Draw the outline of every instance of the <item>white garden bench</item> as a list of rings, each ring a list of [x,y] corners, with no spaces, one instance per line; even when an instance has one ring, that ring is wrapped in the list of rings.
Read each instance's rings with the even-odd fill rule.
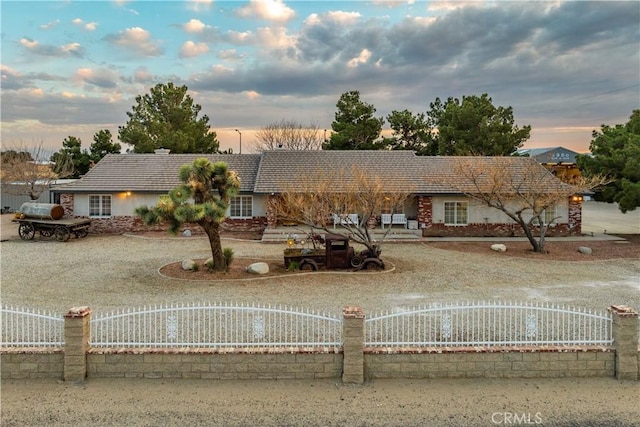
[[[407,219],[405,214],[381,214],[381,225],[384,230],[385,225],[393,226],[394,225],[403,225],[405,229],[407,226]]]
[[[336,225],[339,225],[351,227],[358,227],[359,223],[359,219],[358,214],[343,214],[341,215],[337,214],[333,214],[333,220],[334,230],[336,227]]]

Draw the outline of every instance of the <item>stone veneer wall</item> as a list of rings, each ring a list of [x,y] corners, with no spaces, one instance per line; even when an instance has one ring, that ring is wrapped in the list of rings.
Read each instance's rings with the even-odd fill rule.
[[[570,377],[615,377],[615,353],[610,347],[542,348],[491,348],[481,349],[472,347],[445,351],[436,348],[412,349],[365,349],[365,375],[366,379],[405,378],[417,379],[442,378],[547,378]]]
[[[609,347],[537,348],[463,348],[446,350],[431,348],[414,349],[364,348],[364,379],[379,379],[482,378],[545,378],[568,377],[615,377],[615,351]],[[315,379],[341,378],[343,370],[343,354],[340,350],[321,349],[316,352],[302,351],[264,351],[246,352],[238,351],[220,352],[204,349],[106,349],[92,348],[87,353],[87,378],[170,378],[203,379]],[[0,355],[2,379],[37,379],[41,378],[64,379],[64,353],[62,349],[3,349]]]
[[[428,196],[416,196],[417,210],[417,220],[420,228],[426,227],[427,228],[431,227],[433,223],[433,204],[432,197]]]
[[[579,235],[581,234],[582,216],[582,200],[573,200],[573,197],[570,196],[568,206],[568,219],[569,227],[571,227],[573,234]]]
[[[422,236],[425,237],[522,237],[526,235],[518,224],[509,223],[499,224],[470,224],[463,226],[449,226],[444,224],[438,223],[422,229]],[[560,224],[548,228],[544,236],[555,237],[568,236],[576,233],[580,228],[569,228],[568,224]],[[533,235],[538,235],[535,231]]]
[[[114,233],[116,234],[128,232],[157,231],[168,231],[168,225],[164,224],[149,226],[144,225],[141,219],[137,217],[125,216],[113,216],[109,218],[93,218],[91,223],[90,232],[97,233]],[[256,217],[249,219],[231,219],[227,218],[221,225],[221,229],[232,231],[263,231],[266,225],[266,218],[260,217]],[[193,235],[204,234],[204,231],[196,224],[185,224],[182,229],[190,229]]]
[[[62,380],[64,376],[64,353],[62,348],[3,348],[0,354],[0,370],[2,379],[41,379],[45,378]]]
[[[282,351],[267,351],[245,352],[241,351],[223,352],[212,350],[183,349],[175,350],[142,349],[138,350],[93,349],[88,352],[88,378],[108,378],[174,378],[197,379],[317,379],[340,378],[342,370],[342,353],[328,349],[320,349],[315,352],[292,350]]]

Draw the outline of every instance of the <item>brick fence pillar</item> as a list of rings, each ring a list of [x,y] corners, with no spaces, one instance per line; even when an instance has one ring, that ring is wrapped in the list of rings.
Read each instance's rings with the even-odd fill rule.
[[[86,355],[89,348],[90,329],[89,328],[91,313],[90,307],[76,307],[70,309],[64,316],[65,321],[64,326],[64,336],[65,340],[64,351],[64,381],[82,381],[86,378],[87,372],[87,359]]]
[[[638,312],[632,308],[624,305],[613,305],[608,308],[613,315],[613,344],[615,351],[615,364],[616,378],[623,380],[638,380]]]
[[[342,379],[343,383],[349,383],[362,384],[364,381],[364,355],[363,351],[364,343],[364,323],[365,315],[363,309],[359,307],[345,307],[343,310],[343,372]]]

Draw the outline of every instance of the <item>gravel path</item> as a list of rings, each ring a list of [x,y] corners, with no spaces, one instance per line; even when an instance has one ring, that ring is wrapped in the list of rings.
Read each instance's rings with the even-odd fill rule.
[[[479,300],[519,300],[564,303],[602,310],[612,304],[626,304],[640,309],[640,259],[624,260],[569,262],[498,257],[491,253],[484,254],[462,253],[433,248],[421,243],[384,245],[382,258],[395,264],[395,270],[378,274],[338,273],[315,273],[250,281],[193,282],[162,277],[156,271],[161,265],[187,258],[204,258],[208,252],[208,242],[202,237],[152,239],[128,236],[91,236],[85,239],[73,239],[66,243],[36,239],[32,241],[11,240],[0,243],[1,258],[2,304],[44,308],[59,312],[81,305],[92,306],[93,311],[171,302],[226,301],[280,304],[339,312],[344,305],[360,305],[367,311],[390,310],[437,302]],[[283,245],[231,240],[224,240],[222,244],[233,248],[237,256],[255,259],[281,259]]]

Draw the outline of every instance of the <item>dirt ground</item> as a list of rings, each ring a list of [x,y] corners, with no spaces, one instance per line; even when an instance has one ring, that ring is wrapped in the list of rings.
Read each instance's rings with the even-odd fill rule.
[[[8,426],[221,426],[481,426],[506,425],[583,426],[638,426],[640,418],[640,383],[599,378],[592,379],[436,380],[374,381],[361,385],[343,385],[336,381],[248,381],[136,380],[96,379],[83,383],[68,383],[42,380],[18,381],[2,381],[2,426]]]
[[[634,235],[619,235],[626,240],[620,241],[589,241],[585,242],[567,241],[551,241],[546,243],[546,253],[533,253],[529,243],[522,241],[509,242],[507,251],[503,253],[496,253],[491,251],[487,242],[458,242],[454,241],[426,242],[428,246],[439,249],[466,253],[489,254],[499,257],[515,257],[539,260],[570,261],[579,261],[625,259],[636,259],[640,257],[640,234]],[[176,262],[162,266],[159,271],[163,275],[169,277],[188,280],[230,280],[256,278],[254,274],[247,273],[246,268],[256,260],[240,258],[235,258],[227,272],[212,272],[204,265],[205,259],[195,259],[199,269],[192,271],[186,271],[182,269],[181,262]],[[298,271],[287,271],[284,267],[282,259],[261,260],[269,264],[269,273],[260,277],[291,276],[301,272]],[[247,240],[259,240],[254,233],[239,233],[225,232],[223,237]],[[578,251],[579,246],[587,246],[592,249],[592,254],[588,255],[583,254]],[[145,237],[166,238],[166,234],[156,233],[144,233]],[[399,262],[389,258],[384,258],[389,268]],[[369,271],[362,271],[355,274],[369,274]]]
[[[75,384],[52,380],[3,380],[0,389],[0,425],[5,426],[255,426],[485,426],[500,425],[591,426],[638,426],[640,418],[640,382],[620,381],[610,378],[543,379],[376,380],[360,385],[343,385],[339,380],[235,381],[125,379],[93,379]],[[640,236],[624,236],[629,244],[606,241],[571,242],[548,242],[548,254],[532,254],[526,242],[510,242],[506,253],[492,252],[485,242],[421,242],[431,250],[466,253],[475,260],[480,253],[488,271],[524,258],[558,261],[578,261],[581,269],[612,268],[620,262],[630,272],[638,272],[627,261],[600,261],[623,258],[638,259],[640,254]],[[239,294],[249,285],[219,282],[214,285],[184,282],[186,290],[156,284],[156,278],[147,282],[139,278],[153,275],[165,256],[145,254],[154,264],[151,270],[137,263],[130,272],[123,260],[119,261],[131,288],[144,290],[144,296],[170,294],[167,299],[188,292],[210,296],[231,288]],[[47,252],[52,259],[63,249],[55,242],[17,242],[3,246],[3,259],[12,250],[23,254]],[[398,247],[389,248],[385,259],[407,274],[418,269],[414,259]],[[221,280],[246,277],[245,265],[256,260],[240,252],[233,264],[234,270],[221,276]],[[92,287],[89,281],[80,288],[92,300],[97,288],[109,295],[121,294],[123,288],[105,288],[102,280]],[[315,289],[315,285],[289,284],[287,280],[278,281],[276,286],[267,287],[270,292],[290,294],[290,289]],[[359,283],[326,284],[315,292],[330,295],[346,288],[361,289]],[[80,252],[90,251],[90,246],[105,239],[73,241]],[[134,242],[115,237],[112,243],[121,253]],[[272,273],[297,274],[284,271],[282,259],[273,259]],[[472,279],[452,278],[466,284],[462,292],[466,295],[474,289]],[[531,266],[517,264],[519,277],[541,263],[533,262]],[[32,283],[38,283],[40,276],[26,268],[20,274],[29,276]],[[576,251],[581,244],[593,248],[593,255],[582,255]],[[430,275],[439,268],[438,260],[443,254],[433,254]],[[223,233],[225,238],[256,239],[251,235]],[[84,269],[73,271],[80,279],[65,276],[67,281],[82,281]],[[196,274],[210,274],[203,269],[197,273],[179,272],[192,281]],[[593,287],[585,286],[585,298],[593,299]],[[559,287],[553,299],[565,296],[566,288]],[[163,243],[167,250],[180,242],[169,240]],[[396,282],[408,281],[399,274],[391,277]],[[455,269],[457,264],[446,262],[444,270]],[[65,304],[78,302],[78,298],[74,293]],[[419,279],[433,286],[427,274]],[[370,296],[377,301],[387,294],[383,293]],[[249,296],[263,292],[258,285],[255,289]],[[21,289],[19,294],[26,298],[31,294]],[[569,262],[560,267],[568,269],[575,263]],[[295,298],[305,300],[305,294],[295,294]],[[2,291],[5,300],[8,292],[6,285]],[[402,254],[414,261],[403,261]],[[359,293],[356,301],[365,300]],[[70,291],[60,288],[58,294]],[[462,286],[454,282],[448,287]],[[163,232],[157,238],[167,238]],[[487,282],[497,280],[492,276]]]

